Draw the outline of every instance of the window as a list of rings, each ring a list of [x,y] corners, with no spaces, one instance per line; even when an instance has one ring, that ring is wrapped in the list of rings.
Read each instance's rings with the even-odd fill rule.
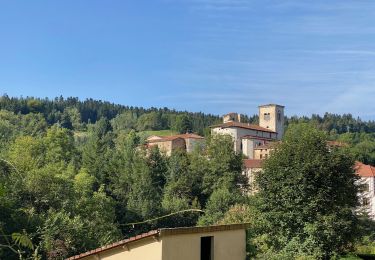
[[[263,155],[261,153],[260,155],[260,159],[262,159]]]
[[[277,120],[280,121],[281,121],[281,113],[279,110],[277,113]]]
[[[363,190],[364,192],[368,192],[369,190],[369,184],[367,183],[365,184],[363,184]]]
[[[213,236],[210,236],[206,237],[201,237],[201,251],[200,256],[201,254],[200,260],[212,260],[214,259],[213,254]]]
[[[369,199],[367,198],[362,198],[362,206],[367,206],[371,203],[369,203]]]
[[[263,117],[265,118],[263,119],[267,121],[270,120],[270,113],[264,113],[264,115]]]

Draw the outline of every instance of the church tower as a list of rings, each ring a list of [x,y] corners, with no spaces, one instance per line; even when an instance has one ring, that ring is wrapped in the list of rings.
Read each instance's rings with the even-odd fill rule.
[[[277,132],[277,139],[281,140],[284,134],[284,106],[273,104],[269,104],[267,105],[263,105],[259,106],[259,126],[270,129],[271,130]]]

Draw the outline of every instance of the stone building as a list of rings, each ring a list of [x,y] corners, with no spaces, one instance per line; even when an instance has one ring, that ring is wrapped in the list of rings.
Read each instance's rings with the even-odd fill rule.
[[[227,225],[200,227],[164,228],[146,233],[108,245],[69,258],[66,260],[74,260],[78,259],[87,260],[118,260],[122,259],[131,260],[214,260],[244,260],[246,257],[246,224],[233,224]]]
[[[172,152],[179,149],[186,150],[186,152],[192,152],[196,146],[204,146],[204,137],[200,136],[196,134],[186,133],[188,134],[183,134],[168,136],[163,137],[154,135],[147,138],[147,146],[150,147],[154,146],[158,146],[159,150],[169,156],[170,156]]]
[[[259,106],[259,125],[250,124],[241,122],[242,118],[238,113],[230,113],[223,116],[223,123],[218,125],[211,126],[211,130],[212,134],[228,134],[232,136],[234,141],[234,148],[235,152],[244,154],[248,159],[254,159],[254,149],[259,146],[264,145],[270,142],[280,140],[284,133],[284,107],[276,104],[265,105]]]

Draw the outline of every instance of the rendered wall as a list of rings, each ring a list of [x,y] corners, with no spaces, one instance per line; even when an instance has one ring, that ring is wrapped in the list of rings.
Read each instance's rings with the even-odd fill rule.
[[[119,247],[93,255],[83,258],[83,260],[162,260],[162,242],[157,241],[152,238],[145,238],[145,239],[127,244],[128,248],[124,247]]]
[[[245,246],[246,239],[245,230],[229,230],[227,231],[221,231],[204,233],[186,234],[164,236],[162,239],[162,260],[200,260],[200,247],[201,237],[208,236],[214,236],[214,260],[244,260],[246,255],[246,244]]]

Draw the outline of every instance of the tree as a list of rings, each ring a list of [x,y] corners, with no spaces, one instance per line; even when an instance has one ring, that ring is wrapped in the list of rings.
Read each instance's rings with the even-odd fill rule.
[[[176,132],[182,133],[191,132],[192,130],[192,122],[189,116],[185,114],[183,114],[177,116],[175,121],[173,125],[173,130],[178,131]]]
[[[264,254],[272,259],[288,259],[300,257],[310,257],[314,259],[328,259],[335,254],[340,254],[350,249],[351,243],[355,237],[356,217],[353,210],[357,204],[357,188],[355,184],[356,177],[353,168],[354,163],[351,156],[339,149],[329,150],[326,144],[326,136],[321,132],[305,124],[290,126],[282,143],[278,146],[269,159],[265,162],[264,169],[257,179],[259,202],[258,207],[261,215],[262,227],[258,241],[259,247],[264,249]]]

